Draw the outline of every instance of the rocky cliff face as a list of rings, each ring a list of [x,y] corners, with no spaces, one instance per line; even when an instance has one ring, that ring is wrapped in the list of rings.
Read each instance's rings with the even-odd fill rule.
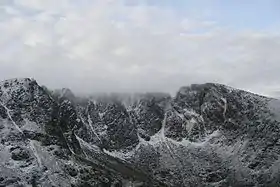
[[[39,86],[35,80],[27,79],[14,79],[0,82],[0,186],[102,186],[211,186],[280,186],[280,163],[279,159],[280,151],[280,104],[278,100],[264,97],[218,84],[193,85],[186,87],[182,87],[174,97],[164,94],[158,93],[127,95],[114,95],[99,97],[93,97],[81,98],[77,97],[68,89],[52,92],[43,87]]]

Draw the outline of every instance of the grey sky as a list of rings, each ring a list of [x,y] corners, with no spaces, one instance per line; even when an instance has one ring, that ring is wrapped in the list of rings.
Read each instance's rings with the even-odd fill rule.
[[[280,92],[280,57],[279,53],[280,45],[280,35],[279,24],[273,16],[267,18],[271,22],[268,26],[263,18],[257,27],[253,23],[243,24],[239,17],[235,19],[228,15],[229,24],[224,24],[226,18],[220,20],[210,14],[214,12],[223,12],[221,7],[204,7],[199,11],[183,14],[182,8],[171,4],[143,3],[144,1],[134,1],[133,5],[117,0],[108,1],[100,0],[90,1],[82,0],[78,2],[71,0],[50,1],[40,0],[16,0],[12,1],[0,1],[0,80],[16,77],[33,77],[40,83],[52,88],[68,87],[77,92],[103,92],[164,91],[173,92],[179,89],[179,87],[193,83],[217,82],[263,94],[270,95]],[[231,14],[238,13],[231,10]],[[270,10],[268,5],[266,12]]]

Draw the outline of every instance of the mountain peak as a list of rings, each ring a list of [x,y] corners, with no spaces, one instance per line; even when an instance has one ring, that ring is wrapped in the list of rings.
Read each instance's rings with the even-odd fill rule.
[[[10,78],[12,79],[3,80],[5,81],[0,81],[0,85],[5,84],[23,84],[32,82],[36,81],[35,82],[37,81],[33,78]]]
[[[221,90],[229,90],[227,91],[238,90],[236,89],[223,84],[217,83],[205,83],[203,84],[192,84],[188,86],[184,86],[179,89],[178,93],[183,94],[187,92],[194,91],[204,91],[202,90],[206,91],[211,89],[214,90],[212,89]]]
[[[35,79],[27,78],[12,78],[14,79],[10,79],[3,81],[0,82],[0,88],[3,90],[8,90],[6,91],[11,90],[9,91],[13,90],[18,89],[22,87],[28,88],[33,85],[38,85]]]
[[[18,96],[23,94],[23,92],[29,92],[31,88],[34,89],[39,87],[35,79],[27,78],[13,78],[15,79],[10,79],[3,81],[0,82],[0,99],[3,100],[7,100],[13,96],[14,98],[16,95]]]

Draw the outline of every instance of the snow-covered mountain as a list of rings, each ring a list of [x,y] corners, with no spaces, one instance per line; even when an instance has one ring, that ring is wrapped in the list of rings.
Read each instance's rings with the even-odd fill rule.
[[[0,82],[0,186],[71,186],[75,187],[98,186],[156,186],[193,187],[208,186],[218,187],[227,186],[280,186],[280,100],[268,98],[218,84],[209,83],[200,85],[194,85],[180,88],[175,97],[162,93],[156,93],[124,95],[115,94],[103,96],[81,98],[76,96],[68,89],[50,91],[46,88],[38,85],[36,80],[28,79],[13,79]]]

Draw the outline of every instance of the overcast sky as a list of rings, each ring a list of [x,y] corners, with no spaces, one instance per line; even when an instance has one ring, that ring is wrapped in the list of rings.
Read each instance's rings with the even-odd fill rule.
[[[263,94],[272,95],[280,92],[280,0],[146,0],[18,0],[0,0],[0,80],[16,77],[34,77],[38,82],[51,88],[68,87],[77,92],[106,92],[163,91],[174,92],[182,86],[194,83],[217,82]]]

